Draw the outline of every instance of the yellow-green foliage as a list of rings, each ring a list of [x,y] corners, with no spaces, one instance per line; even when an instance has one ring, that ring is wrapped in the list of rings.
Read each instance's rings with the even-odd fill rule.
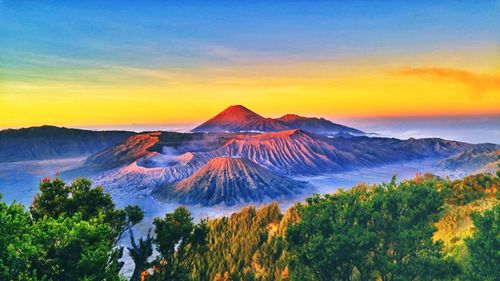
[[[287,280],[291,278],[289,271],[289,255],[287,251],[288,242],[285,234],[288,226],[300,221],[300,214],[295,206],[290,208],[283,215],[276,202],[258,209],[251,207],[246,207],[228,217],[220,218],[209,221],[209,251],[201,258],[207,260],[207,266],[205,274],[207,280]],[[473,233],[474,229],[470,214],[475,211],[481,212],[491,207],[499,201],[495,197],[498,184],[498,178],[490,175],[477,175],[466,177],[460,180],[444,180],[430,174],[426,174],[415,179],[402,182],[400,186],[411,186],[416,190],[425,186],[434,187],[445,202],[440,212],[436,213],[440,218],[436,225],[437,229],[433,237],[435,241],[440,240],[444,242],[443,253],[462,264],[466,262],[467,253],[464,239]],[[334,195],[339,196],[343,193],[350,193],[355,194],[359,200],[367,200],[378,186],[359,185]]]
[[[447,255],[452,257],[462,265],[466,263],[468,255],[467,248],[464,243],[465,239],[473,234],[475,230],[471,215],[472,213],[477,212],[482,213],[500,202],[496,197],[497,191],[499,184],[499,178],[488,174],[479,174],[466,177],[460,180],[449,181],[451,180],[436,182],[436,186],[446,197],[446,202],[444,211],[440,219],[436,224],[437,230],[434,235],[434,240],[442,240],[444,243],[444,251]]]
[[[434,236],[434,240],[443,240],[446,249],[451,249],[455,246],[462,244],[465,238],[471,235],[475,229],[470,215],[474,212],[482,212],[493,207],[499,201],[494,198],[487,198],[485,199],[480,199],[464,205],[448,205],[443,215],[436,225],[438,229]]]
[[[497,189],[500,184],[500,178],[488,174],[478,174],[476,175],[468,176],[461,179],[453,180],[439,180],[435,182],[437,188],[445,197],[446,203],[450,205],[464,205],[479,199],[486,197],[495,197]]]
[[[286,280],[288,275],[285,242],[283,235],[287,225],[296,221],[298,215],[294,207],[290,208],[283,216],[277,203],[272,203],[257,209],[251,205],[229,216],[208,221],[210,230],[208,238],[209,250],[203,258],[208,260],[206,278],[210,280],[225,280],[224,276],[230,280]]]

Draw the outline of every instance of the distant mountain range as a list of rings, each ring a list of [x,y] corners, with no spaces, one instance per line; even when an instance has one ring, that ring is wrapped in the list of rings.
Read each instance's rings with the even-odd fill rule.
[[[362,131],[335,123],[322,118],[312,118],[304,117],[293,114],[288,114],[276,119],[263,117],[256,113],[241,105],[234,105],[227,108],[223,111],[191,131],[196,132],[273,132],[294,129],[298,129],[317,134],[334,134],[339,133],[364,134]]]
[[[213,159],[224,158],[244,159],[243,166],[256,165],[263,169],[251,169],[257,174],[265,174],[262,178],[287,177],[298,175],[309,176],[353,170],[365,167],[374,167],[386,164],[425,159],[445,159],[483,145],[476,145],[434,138],[401,140],[389,138],[355,137],[356,136],[330,138],[298,130],[264,133],[232,133],[182,134],[184,141],[177,143],[177,149],[171,146],[164,146],[161,152],[152,150],[170,133],[149,133],[140,136],[148,141],[135,141],[139,136],[130,137],[125,144],[110,148],[87,159],[87,165],[91,167],[98,163],[122,163],[117,167],[101,168],[101,175],[95,180],[111,188],[119,188],[130,185],[143,190],[148,190],[164,199],[169,196],[190,204],[229,204],[252,199],[246,192],[251,189],[252,175],[245,169],[240,169],[240,176],[236,181],[229,176],[236,172],[222,172],[213,174],[212,169],[218,167],[213,163],[208,165]],[[203,174],[211,174],[210,178],[217,178],[215,187],[209,188],[200,183],[208,179]],[[269,191],[279,189],[277,185],[259,190]],[[261,180],[262,184],[281,182],[276,180]],[[195,148],[194,143],[204,144],[212,141],[211,146],[201,145]],[[222,183],[231,184],[230,191],[226,190]],[[223,194],[210,194],[214,190],[220,191],[225,190]],[[224,197],[230,192],[235,200]],[[283,192],[288,195],[296,191],[291,189],[289,193]],[[196,192],[208,193],[196,196]],[[292,186],[282,183],[278,186]],[[304,186],[296,184],[300,189]],[[185,146],[182,143],[191,144]]]
[[[451,171],[460,171],[460,174],[466,175],[472,173],[494,173],[498,170],[500,163],[500,145],[492,144],[483,144],[481,145],[477,145],[443,160],[439,164],[440,167]]]
[[[18,129],[8,129],[0,131],[0,163],[28,160],[36,160],[69,157],[78,157],[93,154],[113,145],[121,143],[135,133],[124,131],[96,131],[73,129],[51,126],[42,126]]]
[[[293,176],[314,176],[329,173],[334,173],[409,161],[431,159],[439,164],[439,168],[448,170],[487,171],[494,170],[499,162],[500,148],[495,144],[472,144],[436,138],[413,139],[404,140],[360,135],[361,131],[317,118],[308,118],[289,114],[277,119],[265,118],[241,106],[231,106],[213,118],[194,129],[194,133],[160,132],[137,133],[120,131],[108,131],[102,132],[62,128],[47,126],[15,130],[0,131],[0,162],[55,158],[88,156],[82,166],[64,173],[67,177],[88,176],[109,189],[137,193],[152,194],[164,200],[177,200],[184,203],[205,205],[222,204],[230,205],[242,202],[261,201],[290,196],[310,186],[292,179]]]

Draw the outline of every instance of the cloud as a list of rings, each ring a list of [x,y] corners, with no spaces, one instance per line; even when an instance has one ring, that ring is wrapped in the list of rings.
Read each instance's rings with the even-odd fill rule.
[[[460,69],[437,67],[413,68],[408,67],[390,71],[389,72],[390,74],[404,76],[411,76],[426,79],[431,79],[439,81],[460,83],[470,87],[474,94],[481,94],[485,92],[496,91],[500,91],[500,75],[487,74],[483,73],[477,73]]]

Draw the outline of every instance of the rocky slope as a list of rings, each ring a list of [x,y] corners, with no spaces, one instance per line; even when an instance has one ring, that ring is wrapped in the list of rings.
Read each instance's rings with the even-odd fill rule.
[[[133,186],[137,189],[150,191],[169,182],[176,181],[188,177],[207,162],[210,158],[203,152],[212,150],[218,147],[226,139],[224,135],[187,134],[168,132],[151,132],[130,137],[123,143],[109,148],[93,155],[86,160],[83,166],[63,174],[67,176],[76,176],[89,175],[95,181],[106,186],[111,189],[120,189],[127,186]]]
[[[178,198],[179,202],[186,204],[191,204],[214,205],[220,204],[233,205],[238,203],[259,202],[285,197],[290,197],[304,187],[304,184],[275,174],[255,163],[245,158],[219,157],[211,160],[192,175],[174,185],[168,186],[157,192],[156,194],[161,197],[168,197],[172,196]]]
[[[91,156],[87,159],[82,170],[89,170],[93,172],[101,172],[128,165],[133,163],[139,161],[138,165],[147,168],[155,168],[160,167],[173,166],[179,162],[188,162],[191,160],[187,153],[193,153],[209,151],[213,150],[221,146],[226,141],[227,136],[223,134],[218,135],[196,134],[189,134],[170,132],[150,132],[143,133],[130,137],[120,144],[110,147]],[[185,153],[184,159],[178,158]]]
[[[213,154],[217,156],[223,156],[242,157],[247,158],[275,172],[287,175],[299,174],[304,175],[313,175],[325,172],[332,172],[344,170],[351,166],[355,160],[352,155],[338,150],[333,146],[322,139],[300,130],[289,130],[285,131],[259,134],[242,134],[236,135],[217,150]]]
[[[90,166],[96,167],[96,169],[110,169],[129,164],[138,159],[149,156],[153,156],[154,152],[147,149],[158,143],[160,132],[143,134],[130,137],[123,143],[109,148],[91,156],[85,162]]]

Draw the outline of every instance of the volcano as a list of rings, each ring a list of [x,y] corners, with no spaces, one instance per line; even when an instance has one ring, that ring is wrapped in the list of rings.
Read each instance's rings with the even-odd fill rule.
[[[288,127],[280,122],[271,118],[265,118],[241,105],[234,105],[229,107],[209,120],[192,130],[194,132],[231,132],[254,131],[268,132],[271,131],[279,131],[288,129]]]
[[[170,197],[170,195],[179,198],[179,202],[185,204],[199,204],[207,206],[220,204],[233,205],[240,203],[257,202],[261,202],[283,197],[289,197],[294,194],[298,193],[300,189],[304,187],[304,183],[300,182],[281,176],[275,174],[265,168],[250,160],[245,158],[223,157],[219,157],[210,160],[209,162],[189,177],[179,182],[173,186],[166,187],[158,193],[159,197]]]
[[[293,114],[288,114],[278,118],[266,118],[256,113],[241,105],[234,105],[229,107],[209,120],[192,130],[194,132],[274,132],[288,130],[298,129],[317,134],[328,135],[332,135],[340,133],[347,133],[355,135],[362,135],[365,133],[357,129],[334,123],[323,118],[305,117]]]

